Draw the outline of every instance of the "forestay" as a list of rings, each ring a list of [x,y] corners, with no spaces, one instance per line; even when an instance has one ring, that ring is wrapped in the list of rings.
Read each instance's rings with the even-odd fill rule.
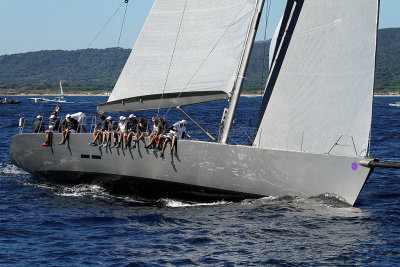
[[[154,4],[138,39],[107,103],[102,104],[98,107],[98,111],[110,112],[167,108],[174,106],[185,105],[227,98],[232,91],[242,56],[251,21],[256,5],[257,0],[156,0]]]
[[[368,145],[371,124],[376,45],[376,38],[378,14],[378,0],[342,0],[328,1],[314,0],[298,1],[288,0],[288,9],[284,12],[289,16],[289,21],[282,21],[282,25],[289,34],[285,35],[277,49],[278,53],[272,68],[279,74],[268,79],[266,93],[272,91],[254,143],[258,147],[316,153],[328,153],[336,155],[365,155]]]

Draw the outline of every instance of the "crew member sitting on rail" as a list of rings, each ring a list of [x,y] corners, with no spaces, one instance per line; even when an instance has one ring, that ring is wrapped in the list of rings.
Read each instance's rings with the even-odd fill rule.
[[[69,136],[71,132],[74,133],[77,131],[79,125],[78,121],[72,118],[70,114],[67,114],[65,119],[62,124],[64,126],[62,134],[62,140],[59,144],[59,145],[63,145],[69,138]]]
[[[105,148],[108,144],[109,147],[111,147],[111,142],[113,136],[114,143],[113,147],[116,145],[117,141],[116,141],[118,136],[116,130],[117,132],[118,125],[116,121],[113,121],[111,116],[108,116],[106,119],[108,125],[108,129],[107,130],[103,132],[103,145]]]
[[[148,126],[147,122],[145,118],[141,117],[137,126],[137,131],[134,140],[135,144],[133,146],[134,149],[136,146],[136,144],[139,145],[139,140],[144,139],[144,137],[148,135]]]
[[[102,138],[102,133],[109,128],[108,127],[108,126],[105,115],[104,114],[100,114],[99,117],[100,119],[95,126],[93,133],[93,142],[89,143],[89,145],[96,146],[98,145],[98,141],[101,136]]]
[[[51,115],[55,115],[56,119],[58,118],[58,114],[61,110],[61,106],[56,106],[55,109],[51,114]]]
[[[87,119],[87,116],[82,112],[76,112],[78,113],[71,114],[71,117],[76,120],[77,120],[79,125],[77,131],[79,133],[81,133],[83,131],[85,133],[87,133],[86,127],[85,127]]]
[[[161,150],[161,145],[165,139],[167,135],[169,132],[169,126],[165,121],[163,117],[161,117],[157,120],[159,120],[160,130],[160,132],[157,138],[156,143],[155,151],[160,150]]]
[[[157,118],[153,117],[152,119],[153,125],[153,131],[150,135],[149,138],[149,144],[146,146],[145,147],[146,149],[151,147],[152,146],[156,144],[156,140],[157,140],[160,133],[160,128],[161,126]]]
[[[163,147],[162,146],[162,151],[160,155],[162,157],[164,156],[164,152],[167,144],[171,139],[171,146],[170,153],[172,154],[175,147],[176,149],[176,143],[178,139],[182,139],[184,137],[186,130],[186,124],[187,126],[186,120],[182,120],[175,123],[170,129],[170,131],[168,135],[166,136]]]
[[[38,115],[36,120],[33,125],[34,131],[36,133],[41,133],[45,131],[44,129],[44,125],[42,119],[44,118],[40,115]]]
[[[126,136],[127,128],[126,117],[122,116],[120,116],[120,121],[118,125],[117,131],[118,135],[118,142],[117,147],[123,146],[121,147],[124,149],[126,149]]]
[[[134,114],[130,114],[128,118],[127,127],[127,136],[126,138],[127,146],[131,147],[131,141],[133,136],[136,135],[137,128],[138,122],[136,119],[136,117]]]
[[[44,146],[51,146],[52,144],[53,136],[53,132],[59,132],[60,124],[59,120],[58,120],[54,114],[50,116],[49,129],[45,131],[46,135],[46,142],[41,145]]]

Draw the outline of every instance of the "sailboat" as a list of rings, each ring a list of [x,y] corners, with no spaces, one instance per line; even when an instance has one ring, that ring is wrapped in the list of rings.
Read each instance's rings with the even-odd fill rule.
[[[389,107],[390,106],[400,107],[400,102],[399,101],[394,103],[389,103]]]
[[[47,102],[65,103],[67,102],[64,95],[62,85],[62,81],[59,81],[59,85],[60,91],[59,96],[53,99],[48,99]]]
[[[93,183],[100,184],[114,193],[129,194],[145,198],[168,197],[178,199],[212,201],[219,199],[234,200],[267,196],[314,196],[331,192],[349,204],[353,205],[374,168],[374,159],[368,156],[371,126],[379,0],[288,0],[281,22],[276,32],[270,69],[257,122],[257,132],[251,145],[232,145],[228,140],[249,57],[264,4],[264,0],[155,0],[152,8],[122,72],[107,102],[98,105],[98,111],[107,113],[165,109],[224,99],[228,99],[228,106],[222,114],[220,136],[213,141],[179,140],[176,154],[166,154],[163,158],[141,146],[124,151],[119,148],[91,147],[87,145],[92,139],[92,134],[72,134],[67,146],[40,147],[44,140],[44,134],[20,133],[13,138],[9,151],[11,161],[17,166],[36,176],[60,183]],[[61,141],[61,136],[55,133],[53,142]]]
[[[59,81],[59,85],[60,91],[59,96],[54,98],[55,99],[50,99],[42,97],[38,98],[29,98],[27,99],[36,103],[39,102],[44,102],[61,103],[74,103],[72,102],[67,102],[67,101],[63,92],[62,83],[62,81]]]

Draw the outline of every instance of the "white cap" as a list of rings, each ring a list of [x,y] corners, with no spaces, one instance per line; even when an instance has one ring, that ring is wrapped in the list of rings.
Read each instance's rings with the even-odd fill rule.
[[[70,117],[69,118],[72,116],[69,114],[68,115],[67,113],[66,118]]]
[[[130,113],[129,118],[135,118],[137,117],[133,114],[131,114]]]
[[[39,116],[38,114],[37,119],[42,118],[43,118],[40,114]]]
[[[187,124],[186,120],[182,120],[181,123],[186,125]]]
[[[50,119],[55,119],[56,117],[54,114],[50,116]]]
[[[120,116],[120,121],[125,120],[126,120],[126,117],[122,116]]]
[[[105,119],[108,120],[112,120],[112,118],[113,117],[109,116]]]

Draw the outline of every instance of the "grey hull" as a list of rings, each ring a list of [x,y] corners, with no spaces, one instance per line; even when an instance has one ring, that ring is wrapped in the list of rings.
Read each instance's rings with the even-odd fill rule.
[[[92,134],[72,134],[67,145],[56,145],[61,139],[60,134],[54,134],[53,147],[41,147],[45,139],[44,134],[18,134],[13,139],[9,151],[11,161],[17,166],[34,175],[60,183],[98,183],[107,187],[110,191],[124,194],[131,193],[141,197],[172,197],[192,200],[201,199],[210,200],[221,199],[230,200],[266,196],[314,196],[326,193],[334,193],[353,206],[372,169],[359,164],[365,158],[357,157],[346,157],[321,154],[263,149],[246,146],[237,146],[197,141],[179,140],[176,153],[169,154],[169,145],[163,158],[157,153],[144,148],[144,142],[140,142],[139,148],[123,150],[119,148],[92,147],[87,144],[92,140]]]

